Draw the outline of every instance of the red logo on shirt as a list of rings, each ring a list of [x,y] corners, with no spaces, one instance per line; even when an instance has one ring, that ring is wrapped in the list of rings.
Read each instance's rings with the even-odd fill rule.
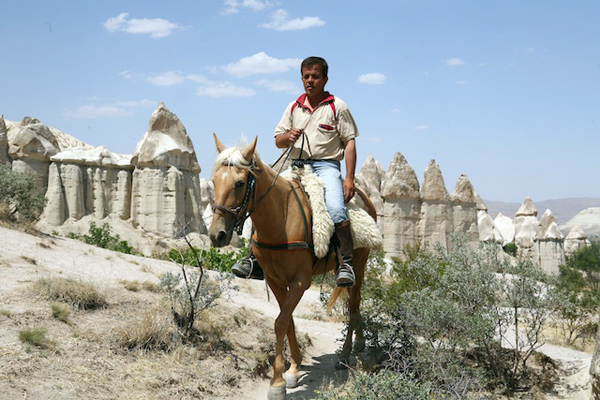
[[[333,131],[335,129],[332,126],[324,124],[320,124],[319,127],[319,128],[324,129],[329,131]]]

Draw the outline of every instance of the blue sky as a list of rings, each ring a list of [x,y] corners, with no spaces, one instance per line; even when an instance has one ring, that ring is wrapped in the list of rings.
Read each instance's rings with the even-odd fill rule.
[[[387,169],[395,153],[402,152],[421,180],[429,159],[436,159],[451,193],[460,173],[466,173],[483,199],[521,202],[528,195],[535,201],[571,197],[600,197],[600,1],[426,1],[398,0],[361,2],[331,1],[222,0],[206,1],[55,1],[1,0],[2,20],[0,27],[0,114],[16,122],[29,115],[92,145],[104,145],[114,152],[131,153],[146,130],[152,112],[160,100],[180,118],[192,138],[202,170],[201,177],[209,178],[215,154],[211,133],[216,132],[225,144],[238,144],[241,138],[259,136],[258,150],[265,161],[272,161],[279,155],[271,135],[287,104],[302,92],[298,63],[308,55],[325,57],[331,65],[327,89],[347,102],[362,133],[357,140],[359,170],[370,153]]]

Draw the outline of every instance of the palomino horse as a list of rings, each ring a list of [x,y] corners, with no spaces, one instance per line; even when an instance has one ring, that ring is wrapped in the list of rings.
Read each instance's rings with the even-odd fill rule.
[[[311,276],[336,269],[336,257],[317,259],[311,249],[312,237],[310,206],[305,194],[297,182],[287,180],[261,161],[255,151],[257,138],[245,148],[225,148],[215,134],[215,141],[219,154],[215,163],[212,177],[215,193],[214,216],[208,233],[214,246],[219,247],[229,244],[234,230],[242,225],[245,218],[249,213],[255,229],[255,233],[252,240],[254,253],[264,271],[266,281],[278,302],[281,311],[275,321],[276,353],[268,396],[272,400],[285,399],[286,387],[296,387],[300,374],[298,370],[302,360],[297,341],[292,313],[311,283]],[[339,362],[347,362],[351,353],[353,331],[359,320],[360,291],[363,280],[369,249],[360,248],[354,250],[355,285],[348,289],[350,322]],[[292,364],[284,374],[285,362],[283,353],[284,337],[287,334]],[[376,215],[374,207],[368,197],[357,191],[362,197],[370,215],[375,219]],[[356,346],[364,342],[361,331],[357,328]],[[341,289],[335,289],[332,302],[339,296]]]

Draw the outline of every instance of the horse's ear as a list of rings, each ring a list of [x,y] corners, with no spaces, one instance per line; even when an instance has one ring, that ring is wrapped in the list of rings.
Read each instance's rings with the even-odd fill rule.
[[[256,146],[258,137],[256,136],[252,143],[242,150],[242,155],[244,158],[244,159],[249,161],[252,157],[255,151]]]
[[[218,138],[216,134],[217,133],[213,133],[217,150],[220,154],[224,149],[225,151],[225,147],[222,143]]]

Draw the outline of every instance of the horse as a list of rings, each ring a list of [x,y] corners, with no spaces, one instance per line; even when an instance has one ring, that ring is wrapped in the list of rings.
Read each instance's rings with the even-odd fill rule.
[[[211,179],[214,185],[215,194],[212,221],[208,233],[214,247],[221,247],[229,244],[235,229],[240,233],[244,220],[250,216],[255,232],[251,240],[253,252],[264,271],[266,282],[277,300],[281,311],[275,321],[276,353],[268,396],[269,400],[285,400],[286,388],[296,388],[300,376],[299,369],[302,359],[297,340],[292,314],[306,290],[311,286],[311,276],[335,270],[337,263],[336,256],[328,256],[317,260],[311,247],[312,239],[312,217],[309,201],[298,182],[285,179],[261,160],[256,151],[257,137],[245,148],[226,148],[214,133],[218,154]],[[349,325],[337,366],[347,364],[353,347],[352,336],[356,329],[355,348],[364,348],[364,338],[359,327],[361,291],[369,249],[359,248],[354,250],[353,256],[355,276],[355,286],[346,289],[348,294]],[[357,194],[361,196],[371,217],[376,220],[375,208],[369,198],[357,188]],[[285,335],[287,335],[291,358],[289,369],[284,372],[285,362],[283,352]],[[333,305],[342,292],[342,288],[335,288],[329,306]]]

